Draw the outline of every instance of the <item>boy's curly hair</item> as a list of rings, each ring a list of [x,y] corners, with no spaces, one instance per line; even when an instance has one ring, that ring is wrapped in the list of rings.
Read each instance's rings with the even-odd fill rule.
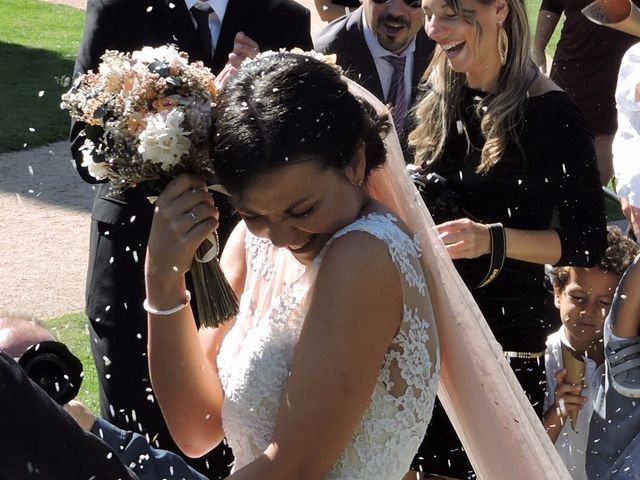
[[[640,246],[630,238],[624,234],[618,227],[612,226],[607,227],[607,248],[599,264],[593,267],[622,276],[626,269],[640,252]],[[550,270],[549,275],[554,289],[563,289],[566,285],[569,278],[570,266],[558,266]]]

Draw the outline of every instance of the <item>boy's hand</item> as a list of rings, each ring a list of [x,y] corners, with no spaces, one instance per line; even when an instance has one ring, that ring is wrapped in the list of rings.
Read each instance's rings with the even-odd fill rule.
[[[90,432],[95,422],[96,418],[95,414],[82,402],[77,398],[72,400],[62,407],[72,416],[84,431]]]
[[[570,413],[581,410],[588,399],[585,397],[580,395],[583,387],[580,385],[575,385],[565,382],[565,378],[567,374],[567,370],[564,368],[555,373],[555,378],[557,386],[554,395],[554,405],[556,414],[563,419],[570,415]]]

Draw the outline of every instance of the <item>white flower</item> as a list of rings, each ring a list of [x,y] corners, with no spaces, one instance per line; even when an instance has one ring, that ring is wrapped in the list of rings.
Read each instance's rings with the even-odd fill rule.
[[[109,170],[108,162],[95,162],[93,159],[93,153],[95,149],[95,144],[87,138],[79,150],[82,152],[83,158],[81,166],[87,168],[90,175],[99,180],[107,178]]]
[[[186,67],[188,63],[185,58],[181,56],[177,50],[172,45],[166,45],[155,48],[151,47],[144,47],[139,51],[132,52],[132,60],[139,63],[150,64],[156,61],[162,61],[172,68],[179,67]]]
[[[137,151],[142,155],[143,159],[155,163],[159,163],[164,171],[168,171],[174,166],[179,163],[180,159],[190,149],[191,141],[186,137],[190,133],[184,131],[181,126],[184,119],[184,115],[182,110],[174,109],[147,116],[147,126],[141,134],[139,138],[140,144]]]

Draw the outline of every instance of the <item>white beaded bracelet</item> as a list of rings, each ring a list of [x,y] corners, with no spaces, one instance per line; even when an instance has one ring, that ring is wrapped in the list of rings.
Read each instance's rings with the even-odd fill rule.
[[[155,315],[166,316],[173,314],[183,309],[190,303],[191,299],[191,294],[189,290],[185,290],[186,294],[185,300],[180,304],[175,307],[165,310],[160,310],[155,308],[150,305],[147,298],[143,301],[143,307],[146,312],[150,313]]]

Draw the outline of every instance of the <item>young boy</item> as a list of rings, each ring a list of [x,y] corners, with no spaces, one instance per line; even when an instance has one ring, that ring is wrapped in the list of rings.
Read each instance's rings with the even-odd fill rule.
[[[604,379],[604,356],[603,333],[604,322],[612,303],[615,290],[623,273],[640,250],[636,244],[615,227],[608,229],[608,247],[599,265],[593,268],[557,267],[551,271],[551,278],[554,289],[555,303],[560,312],[562,327],[548,338],[545,359],[547,383],[547,394],[545,400],[543,421],[549,435],[574,479],[587,480],[585,462],[589,426],[598,390]],[[563,350],[578,359],[577,363],[584,362],[584,379],[581,385],[570,383],[567,378],[568,374],[563,358]],[[574,430],[570,417],[578,412]]]
[[[636,480],[640,478],[640,275],[640,257],[639,255],[625,273],[616,291],[610,314],[605,324],[604,338],[605,348],[606,377],[597,394],[589,432],[586,468],[590,479]]]

